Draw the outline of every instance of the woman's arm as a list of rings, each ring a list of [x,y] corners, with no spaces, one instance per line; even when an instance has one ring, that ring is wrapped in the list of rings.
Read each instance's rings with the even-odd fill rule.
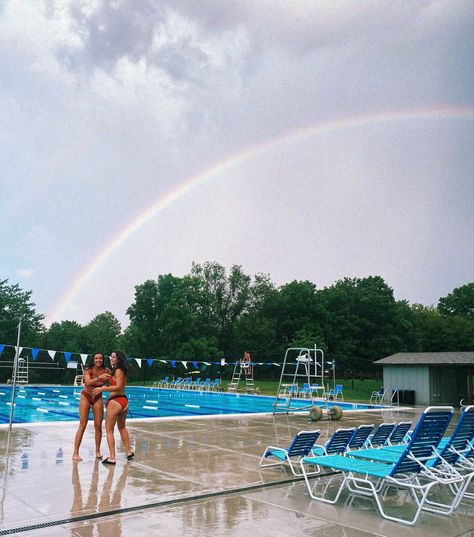
[[[116,369],[114,376],[115,381],[115,385],[109,386],[103,386],[94,388],[91,392],[95,395],[106,391],[111,392],[115,392],[124,391],[125,385],[125,375],[121,369]]]
[[[84,385],[88,387],[95,386],[97,385],[97,382],[105,382],[109,379],[111,375],[109,371],[107,370],[103,373],[97,376],[93,376],[92,373],[92,368],[89,368],[84,372],[83,377]]]

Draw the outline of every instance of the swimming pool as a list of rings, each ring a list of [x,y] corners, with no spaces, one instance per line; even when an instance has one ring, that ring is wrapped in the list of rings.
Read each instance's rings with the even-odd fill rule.
[[[129,400],[129,418],[146,418],[259,413],[269,413],[273,412],[274,397],[214,392],[136,387],[127,387],[127,393]],[[27,423],[61,421],[78,421],[78,404],[82,388],[63,386],[29,386],[17,387],[14,411],[13,423]],[[0,386],[0,423],[9,423],[11,404],[11,386]],[[367,405],[336,402],[344,410],[382,409],[380,405]],[[292,401],[292,411],[308,406],[309,400]],[[325,408],[325,402],[317,403]]]

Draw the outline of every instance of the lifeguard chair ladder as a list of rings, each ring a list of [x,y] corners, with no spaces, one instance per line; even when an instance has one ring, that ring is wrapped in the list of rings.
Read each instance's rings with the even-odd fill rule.
[[[325,372],[324,363],[324,352],[315,345],[313,349],[305,348],[287,348],[285,355],[275,401],[273,405],[273,414],[280,412],[289,413],[292,408],[292,403],[299,393],[299,383],[307,384],[309,388],[307,392],[309,396],[308,405],[304,406],[298,405],[298,410],[302,410],[313,407],[318,388],[324,389],[324,376]]]
[[[75,376],[73,386],[82,386],[83,384],[83,368],[82,364],[78,364],[77,370],[77,374]]]
[[[28,358],[26,357],[19,357],[18,362],[18,366],[16,382],[18,384],[28,384],[29,380],[28,375]],[[15,371],[14,370],[13,375],[15,375]]]
[[[248,392],[254,392],[255,388],[253,376],[253,366],[249,352],[244,352],[244,356],[242,360],[237,361],[235,364],[233,373],[231,381],[228,386],[228,392],[237,392],[241,378],[244,377],[245,381],[245,390]]]

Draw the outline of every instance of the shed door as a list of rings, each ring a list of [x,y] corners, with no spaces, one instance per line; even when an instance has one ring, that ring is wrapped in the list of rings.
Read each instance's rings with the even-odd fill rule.
[[[442,374],[442,369],[431,368],[431,392],[430,403],[439,403],[441,400],[441,396]]]

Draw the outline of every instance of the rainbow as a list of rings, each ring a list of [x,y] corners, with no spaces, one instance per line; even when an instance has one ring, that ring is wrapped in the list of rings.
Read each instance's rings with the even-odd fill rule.
[[[473,120],[473,109],[469,107],[445,107],[434,109],[426,109],[386,111],[369,115],[345,117],[316,123],[298,130],[291,131],[243,150],[207,167],[184,181],[175,188],[156,200],[130,222],[126,224],[82,270],[53,308],[52,314],[46,315],[49,323],[59,320],[68,304],[77,296],[80,291],[91,279],[96,272],[110,257],[124,243],[149,221],[170,205],[191,192],[198,186],[217,177],[224,172],[267,151],[272,150],[279,146],[302,141],[313,136],[320,135],[367,125],[372,125],[410,120]]]

